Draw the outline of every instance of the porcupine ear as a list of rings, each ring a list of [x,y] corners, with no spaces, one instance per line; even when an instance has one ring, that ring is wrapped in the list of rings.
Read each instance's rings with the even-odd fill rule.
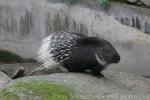
[[[94,53],[96,54],[94,54],[97,61],[100,65],[105,66],[107,65],[107,61],[106,63],[103,59],[102,61],[101,59],[97,52]]]

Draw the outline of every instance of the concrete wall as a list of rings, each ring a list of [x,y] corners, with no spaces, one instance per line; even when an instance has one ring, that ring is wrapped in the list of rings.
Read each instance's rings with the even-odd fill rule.
[[[120,64],[114,65],[109,66],[110,69],[132,72],[136,74],[146,76],[150,75],[150,36],[138,29],[123,25],[118,21],[116,20],[115,13],[118,9],[116,10],[113,5],[110,8],[104,9],[98,6],[91,6],[89,7],[85,5],[80,4],[74,5],[67,5],[63,3],[55,3],[50,0],[12,0],[0,0],[0,49],[8,50],[18,54],[25,58],[36,58],[36,52],[39,46],[41,39],[50,34],[54,32],[67,29],[78,32],[81,32],[89,36],[97,36],[102,37],[110,42],[114,45],[121,55],[121,60]],[[122,8],[120,12],[121,14],[123,9]],[[149,18],[149,15],[146,17]],[[147,13],[149,12],[144,12]]]

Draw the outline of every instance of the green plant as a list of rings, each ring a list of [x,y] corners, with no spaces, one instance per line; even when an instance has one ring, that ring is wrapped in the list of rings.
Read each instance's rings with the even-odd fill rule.
[[[108,6],[110,2],[110,0],[98,0],[101,5],[104,6]]]
[[[24,59],[17,55],[8,51],[2,50],[0,50],[0,62],[3,63],[8,63],[17,62],[21,62],[19,63],[23,62]]]
[[[19,63],[32,62],[37,62],[33,59],[25,59],[14,53],[4,50],[0,50],[0,63]]]

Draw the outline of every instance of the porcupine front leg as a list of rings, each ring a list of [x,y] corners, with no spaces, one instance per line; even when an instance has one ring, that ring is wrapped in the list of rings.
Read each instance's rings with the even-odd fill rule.
[[[100,78],[104,77],[103,73],[102,75],[101,72],[104,68],[103,66],[97,65],[91,68],[91,70],[92,74],[97,77]]]

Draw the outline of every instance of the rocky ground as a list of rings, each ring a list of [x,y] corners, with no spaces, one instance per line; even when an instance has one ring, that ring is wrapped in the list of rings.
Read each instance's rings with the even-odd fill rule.
[[[37,63],[18,63],[16,64],[0,64],[0,71],[4,72],[6,74],[10,77],[20,68],[18,67],[23,67],[25,70],[25,76],[28,76],[32,70],[33,70],[40,65]]]
[[[1,72],[0,73],[0,89],[1,87],[0,94],[0,100],[12,100],[150,100],[150,80],[147,78],[145,78],[137,76],[127,73],[118,72],[107,70],[102,73],[106,76],[104,78],[100,78],[94,77],[89,74],[73,73],[56,73],[48,75],[34,76],[29,76],[13,80],[8,77],[8,76]],[[24,64],[24,66],[26,65],[30,65],[30,67],[24,69],[28,70],[33,68],[39,64]],[[13,67],[19,66],[17,65]],[[5,68],[8,68],[8,64],[7,67]]]

